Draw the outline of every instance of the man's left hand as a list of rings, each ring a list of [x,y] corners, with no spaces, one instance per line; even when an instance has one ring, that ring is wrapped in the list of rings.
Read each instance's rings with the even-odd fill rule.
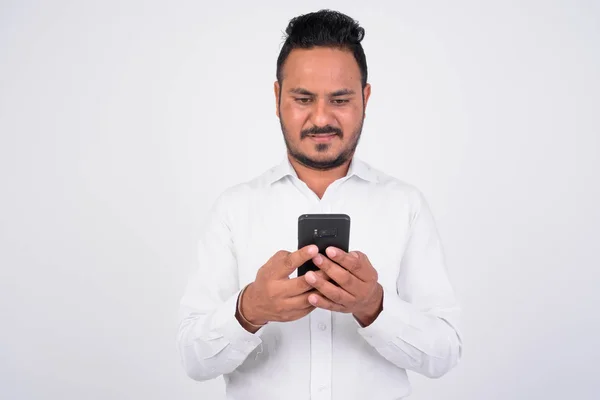
[[[328,257],[318,254],[312,259],[315,265],[329,276],[339,287],[309,271],[305,275],[306,281],[313,287],[321,293],[309,295],[309,302],[316,307],[344,313],[352,313],[363,327],[370,325],[377,317],[382,310],[383,288],[378,282],[378,275],[366,255],[358,251],[347,253],[337,247],[327,247],[326,252]]]

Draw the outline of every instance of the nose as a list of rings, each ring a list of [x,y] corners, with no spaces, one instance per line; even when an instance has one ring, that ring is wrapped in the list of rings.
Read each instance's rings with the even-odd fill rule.
[[[334,125],[334,117],[330,105],[326,99],[320,99],[314,102],[311,114],[311,121],[314,126],[319,126]]]

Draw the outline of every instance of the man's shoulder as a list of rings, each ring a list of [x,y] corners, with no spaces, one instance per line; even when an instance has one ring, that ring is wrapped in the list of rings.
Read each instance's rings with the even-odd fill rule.
[[[240,201],[246,201],[255,194],[263,190],[268,187],[270,178],[273,172],[276,167],[271,167],[258,175],[245,181],[242,181],[225,187],[219,194],[215,202],[219,206],[231,206]]]
[[[373,178],[374,186],[383,192],[388,195],[394,195],[405,196],[412,200],[419,201],[422,196],[422,193],[418,187],[414,184],[397,176],[387,172],[379,168],[375,167],[369,163],[361,160],[364,167]]]

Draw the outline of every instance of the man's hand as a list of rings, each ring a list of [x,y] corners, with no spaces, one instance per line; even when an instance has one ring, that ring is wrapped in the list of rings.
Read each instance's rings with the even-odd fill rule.
[[[303,276],[289,279],[289,275],[305,262],[314,257],[318,252],[317,246],[309,245],[292,253],[282,250],[273,255],[258,271],[254,282],[249,285],[242,295],[240,307],[242,315],[252,324],[261,325],[271,321],[287,322],[296,320],[310,313],[315,307],[308,302],[308,296],[316,291],[306,281]],[[238,320],[246,330],[255,332],[259,329],[245,325],[243,321],[238,315]],[[318,271],[315,275],[321,280],[327,275],[322,271]]]
[[[383,296],[383,288],[378,282],[378,275],[365,254],[357,251],[347,253],[340,249],[329,246],[326,250],[327,257],[318,254],[313,257],[313,262],[320,268],[319,272],[323,272],[340,286],[338,287],[317,274],[310,271],[305,274],[306,282],[319,291],[319,294],[309,293],[308,300],[313,306],[343,313],[352,313],[363,327],[371,324],[377,317],[382,310]]]

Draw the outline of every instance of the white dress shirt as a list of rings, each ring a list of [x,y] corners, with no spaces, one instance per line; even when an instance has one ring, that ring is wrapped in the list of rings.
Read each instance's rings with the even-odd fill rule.
[[[182,364],[189,377],[202,381],[224,376],[228,400],[299,400],[402,399],[412,390],[405,370],[411,370],[429,377],[441,377],[460,361],[462,344],[457,327],[460,310],[448,277],[442,248],[434,220],[422,193],[413,186],[385,174],[354,157],[347,175],[330,184],[321,200],[298,176],[286,156],[281,163],[252,180],[229,188],[220,195],[210,211],[198,244],[198,267],[189,282],[181,300],[180,323],[177,342]],[[270,322],[253,334],[245,330],[235,318],[237,299],[242,287],[254,280],[258,269],[279,250],[295,251],[297,247],[297,225],[299,215],[308,213],[345,213],[351,217],[350,249],[365,252],[378,274],[380,283],[384,289],[383,310],[371,325],[362,328],[351,314],[318,309],[294,322]]]

